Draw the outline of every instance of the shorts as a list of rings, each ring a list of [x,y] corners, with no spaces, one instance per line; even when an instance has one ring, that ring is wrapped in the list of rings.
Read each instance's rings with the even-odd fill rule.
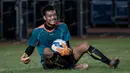
[[[78,61],[77,59],[76,61],[73,55],[74,54],[71,54],[67,56],[63,56],[57,55],[57,56],[50,59],[45,59],[43,64],[43,68],[46,69],[72,69],[76,66],[75,65]]]

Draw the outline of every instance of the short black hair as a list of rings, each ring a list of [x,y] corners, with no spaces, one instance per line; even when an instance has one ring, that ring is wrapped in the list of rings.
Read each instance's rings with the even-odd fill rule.
[[[46,6],[42,8],[42,15],[44,16],[47,10],[48,11],[55,10],[55,9],[54,5],[46,5]]]

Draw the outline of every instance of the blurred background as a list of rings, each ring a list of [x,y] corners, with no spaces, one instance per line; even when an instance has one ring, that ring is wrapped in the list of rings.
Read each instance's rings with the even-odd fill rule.
[[[65,22],[67,25],[69,29],[72,36],[77,36],[84,37],[93,35],[94,36],[96,35],[103,36],[107,35],[128,36],[130,35],[130,0],[0,0],[0,39],[1,41],[6,40],[25,40],[28,38],[31,31],[38,26],[44,23],[42,17],[41,12],[41,8],[48,4],[52,4],[56,6],[58,17],[58,21]]]

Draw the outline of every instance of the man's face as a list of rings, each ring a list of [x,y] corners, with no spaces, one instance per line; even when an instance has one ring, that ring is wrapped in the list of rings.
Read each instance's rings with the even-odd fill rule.
[[[47,25],[51,27],[56,24],[57,19],[57,15],[55,10],[50,10],[52,11],[46,11],[45,16],[43,16],[44,20],[46,21]]]

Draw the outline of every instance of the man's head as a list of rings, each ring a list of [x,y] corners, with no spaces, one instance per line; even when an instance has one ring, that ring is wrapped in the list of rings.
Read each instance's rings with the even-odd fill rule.
[[[50,27],[53,27],[55,24],[57,20],[57,16],[56,11],[53,5],[49,5],[45,6],[42,10],[43,18],[44,19],[46,24]]]

